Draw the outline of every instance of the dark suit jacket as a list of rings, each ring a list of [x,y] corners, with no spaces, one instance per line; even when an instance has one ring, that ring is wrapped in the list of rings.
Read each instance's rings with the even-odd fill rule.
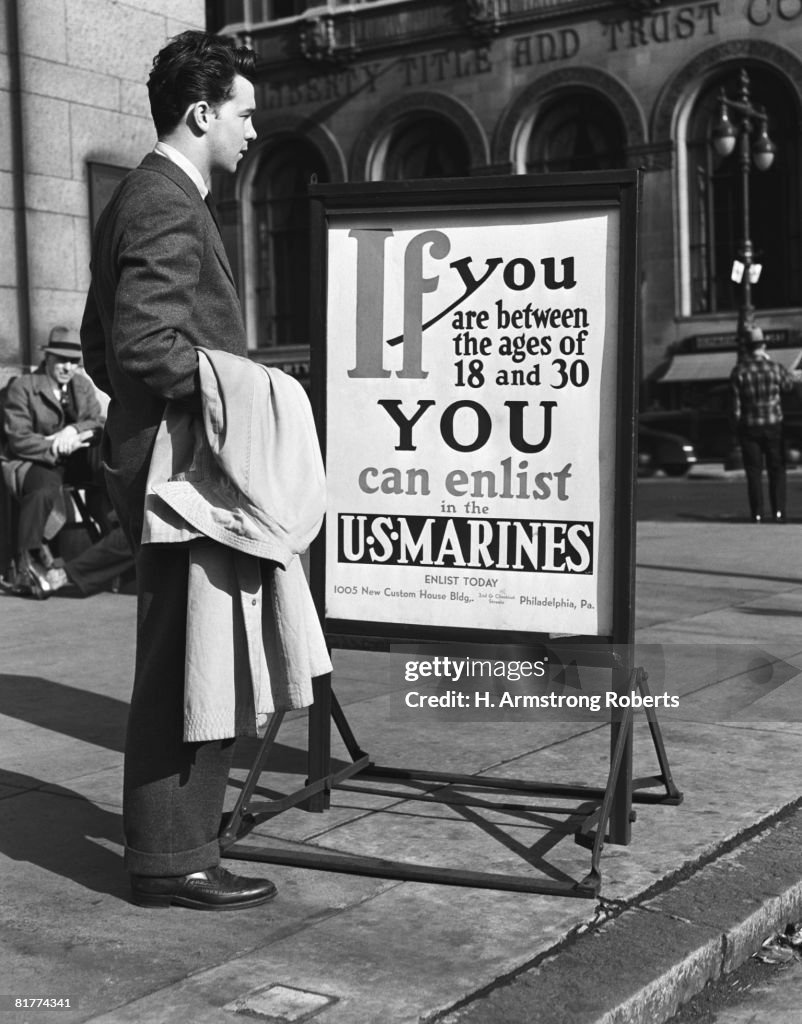
[[[150,154],[120,184],[99,219],[92,244],[92,278],[81,329],[85,368],[95,383],[112,397],[107,417],[104,453],[110,494],[130,538],[140,539],[145,487],[152,446],[167,400],[176,400],[200,410],[197,345],[245,356],[246,343],[239,299],[219,231],[195,184],[176,164],[157,154]]]

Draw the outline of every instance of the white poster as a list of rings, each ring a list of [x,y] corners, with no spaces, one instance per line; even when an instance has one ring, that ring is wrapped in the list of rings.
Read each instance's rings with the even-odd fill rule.
[[[329,500],[326,528],[326,614],[329,619],[562,635],[604,635],[612,629],[613,498],[618,334],[619,210],[615,207],[541,209],[516,206],[467,212],[450,210],[332,215],[327,226],[326,454]]]

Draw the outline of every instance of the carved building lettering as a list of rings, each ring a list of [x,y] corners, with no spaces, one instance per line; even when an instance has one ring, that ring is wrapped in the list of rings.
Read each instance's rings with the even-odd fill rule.
[[[401,57],[395,61],[381,62],[350,66],[330,73],[284,83],[260,82],[259,102],[263,108],[275,110],[301,105],[322,103],[352,98],[359,93],[375,93],[379,78],[391,78],[394,87],[419,88],[455,79],[490,73],[494,70],[488,46],[465,49],[445,49]]]
[[[609,50],[629,49],[690,39],[698,35],[714,35],[716,31],[716,19],[720,18],[720,0],[710,0],[703,3],[662,10],[636,17],[602,23],[602,31],[609,41]]]
[[[633,17],[597,22],[593,25],[550,29],[512,38],[500,52],[501,59],[493,60],[492,43],[464,48],[452,47],[404,55],[392,60],[353,64],[322,74],[281,82],[262,82],[259,86],[259,106],[269,110],[346,101],[359,95],[375,93],[381,80],[396,88],[420,89],[454,80],[493,73],[501,63],[509,60],[513,68],[546,66],[575,59],[589,42],[584,35],[594,29],[594,43],[606,41],[608,52],[667,44],[716,35],[721,14],[721,0],[704,0],[698,3],[652,10]],[[745,0],[744,17],[751,25],[762,26],[772,19],[790,21],[802,16],[802,0]],[[523,0],[504,0],[508,3],[519,3]]]
[[[574,28],[566,28],[554,31],[541,32],[527,36],[519,37],[513,40],[512,65],[517,68],[566,60],[576,56],[580,49],[580,39]]]
[[[802,0],[748,0],[746,12],[746,16],[749,23],[754,26],[761,27],[768,25],[771,21],[790,22],[802,17]]]
[[[401,83],[405,86],[419,87],[435,83],[441,83],[452,78],[460,78],[492,72],[489,48],[485,46],[468,50],[442,50],[410,56],[401,57],[399,61],[401,73]]]

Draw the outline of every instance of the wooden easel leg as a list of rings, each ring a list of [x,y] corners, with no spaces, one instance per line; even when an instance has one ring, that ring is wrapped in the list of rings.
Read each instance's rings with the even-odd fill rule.
[[[631,842],[632,772],[633,749],[632,744],[632,709],[627,709],[621,717],[619,712],[613,712],[616,716],[611,723],[610,747],[611,773],[607,788],[612,790],[609,814],[609,840],[612,844],[627,845]],[[635,687],[636,672],[628,672],[622,669],[614,669],[613,674],[614,689],[618,693],[625,693],[623,683],[628,680],[629,692]]]
[[[678,801],[682,799],[682,795],[673,780],[656,711],[652,706],[645,708],[651,736],[657,755],[661,778],[665,785],[668,796]],[[648,685],[648,673],[642,669],[638,669],[638,686],[642,696],[647,697],[651,695]]]
[[[351,758],[355,762],[367,756],[365,751],[360,746],[348,722],[344,712],[334,691],[330,687],[331,710],[332,718]]]
[[[221,825],[220,839],[222,845],[227,845],[237,840],[244,816],[267,760],[284,717],[284,712],[279,711],[272,715],[255,761],[250,770],[234,808],[230,814],[225,816]]]
[[[621,721],[616,724],[615,742],[612,748],[610,770],[607,784],[598,816],[597,825],[592,847],[591,862],[591,871],[581,884],[599,887],[601,882],[600,861],[608,824],[612,836],[612,812],[621,796],[619,789],[621,782],[621,777],[626,761],[627,753],[631,754],[631,745],[633,712],[631,708],[625,710]]]

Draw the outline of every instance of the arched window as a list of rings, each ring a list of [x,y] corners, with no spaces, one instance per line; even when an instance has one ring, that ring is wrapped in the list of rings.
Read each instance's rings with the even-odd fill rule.
[[[743,241],[743,194],[738,148],[729,157],[719,157],[711,143],[711,129],[717,114],[717,101],[721,87],[729,98],[737,98],[738,70],[726,72],[710,82],[696,100],[688,122],[687,154],[691,314],[736,310],[740,302],[738,285],[731,280],[731,268]],[[759,282],[752,287],[752,300],[756,308],[779,308],[802,305],[802,248],[800,236],[800,149],[797,106],[787,86],[771,71],[747,65],[753,103],[766,107],[770,137],[778,148],[771,168],[761,172],[752,163],[749,179],[750,233],[756,259],[763,267]],[[729,112],[734,126],[739,125],[736,112]]]
[[[614,107],[598,94],[588,91],[578,91],[556,97],[539,111],[532,128],[527,156],[527,173],[610,169],[625,166],[625,132],[620,118]]]
[[[256,173],[252,189],[253,227],[255,234],[255,278],[257,347],[299,345],[307,343],[309,298],[309,267],[307,186],[314,175],[319,182],[328,181],[325,165],[317,150],[302,140],[287,140],[269,152]]]
[[[439,117],[426,116],[404,121],[393,133],[387,142],[381,173],[382,180],[399,181],[426,178],[465,176],[470,173],[470,159],[468,147],[460,132],[448,121]]]

